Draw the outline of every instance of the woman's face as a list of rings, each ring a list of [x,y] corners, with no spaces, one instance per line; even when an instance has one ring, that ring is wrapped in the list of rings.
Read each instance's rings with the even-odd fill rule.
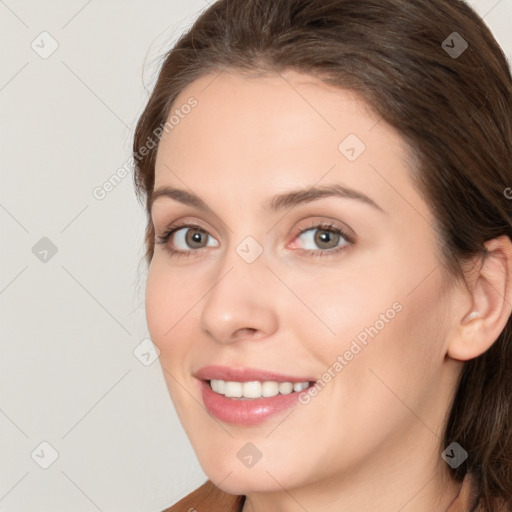
[[[182,92],[173,106],[173,118],[160,142],[156,163],[155,191],[168,186],[169,195],[159,193],[151,208],[157,239],[176,226],[168,242],[156,244],[147,282],[146,307],[149,332],[158,349],[170,396],[206,475],[226,491],[239,494],[287,489],[327,480],[349,482],[362,474],[377,476],[405,464],[412,474],[439,465],[442,430],[460,364],[446,357],[451,293],[443,283],[432,214],[412,185],[405,144],[396,131],[377,117],[355,93],[333,88],[293,71],[262,78],[225,72],[200,78]],[[319,381],[315,390],[287,393],[290,386],[267,383],[280,381]],[[246,381],[265,382],[245,385],[245,392],[285,392],[274,397],[241,400],[235,397]],[[227,398],[205,387],[212,378],[231,381]],[[212,373],[203,368],[212,365],[257,372]]]

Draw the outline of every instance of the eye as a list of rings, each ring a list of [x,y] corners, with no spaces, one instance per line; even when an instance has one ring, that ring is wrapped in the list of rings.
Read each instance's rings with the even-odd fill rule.
[[[210,238],[212,242],[214,239],[205,231],[197,227],[193,226],[191,227],[185,227],[174,231],[173,241],[179,250],[185,251],[189,249],[199,249],[208,246],[218,246],[218,242],[210,243]]]
[[[300,240],[306,247],[301,247],[294,241],[292,247],[297,248],[306,254],[314,256],[332,255],[355,243],[353,238],[336,225],[327,223],[316,223],[301,231],[295,240]],[[185,256],[198,255],[207,247],[218,247],[219,243],[206,231],[199,226],[193,225],[174,225],[169,227],[165,233],[156,239],[155,243],[164,245],[165,250],[169,252],[171,256]]]
[[[165,245],[165,247],[170,253],[179,255],[184,254],[188,255],[191,252],[199,252],[206,247],[217,247],[219,244],[215,239],[199,226],[194,225],[171,226],[162,236],[158,237],[156,243]]]
[[[318,255],[333,254],[342,250],[347,246],[353,244],[354,240],[336,225],[328,224],[318,224],[301,231],[297,239],[302,241],[304,252],[309,254]],[[295,248],[298,243],[294,242]]]

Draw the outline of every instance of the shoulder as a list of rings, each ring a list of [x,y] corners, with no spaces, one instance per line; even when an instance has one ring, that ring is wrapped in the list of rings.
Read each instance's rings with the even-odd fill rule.
[[[217,487],[209,479],[205,483],[195,490],[170,507],[161,512],[196,512],[200,510],[206,510],[209,512],[240,512],[244,501],[244,496],[231,495],[223,491]]]

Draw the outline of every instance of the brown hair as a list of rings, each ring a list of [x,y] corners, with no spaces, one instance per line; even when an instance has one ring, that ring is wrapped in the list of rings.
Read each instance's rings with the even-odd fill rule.
[[[462,0],[220,0],[207,9],[166,55],[153,91],[136,127],[133,148],[136,163],[134,179],[139,201],[146,201],[148,220],[146,231],[146,262],[151,262],[154,248],[154,231],[149,215],[149,197],[154,188],[156,147],[142,157],[139,152],[165,123],[178,94],[193,81],[203,75],[228,69],[249,73],[291,69],[314,76],[329,84],[357,91],[384,120],[399,131],[412,150],[417,164],[411,171],[414,182],[435,215],[443,267],[451,277],[465,278],[462,264],[474,256],[485,256],[484,242],[501,235],[512,237],[512,203],[503,193],[512,183],[512,79],[506,57],[482,19]],[[468,470],[474,474],[479,486],[479,506],[486,512],[493,512],[500,503],[512,507],[512,323],[511,319],[491,348],[479,357],[465,363],[446,427],[442,450],[455,440],[470,454],[465,462],[451,473],[460,482]]]

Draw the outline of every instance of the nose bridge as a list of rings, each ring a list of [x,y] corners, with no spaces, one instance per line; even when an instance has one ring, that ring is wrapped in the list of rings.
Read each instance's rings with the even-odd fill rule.
[[[252,289],[255,294],[258,291],[254,285],[263,280],[268,279],[267,275],[269,272],[266,265],[268,263],[267,252],[264,247],[264,240],[265,234],[258,219],[247,212],[239,212],[239,218],[240,222],[235,226],[231,226],[230,233],[226,240],[227,245],[225,253],[222,257],[222,263],[219,263],[218,272],[219,279],[227,273],[235,275],[242,288],[245,282]]]
[[[270,334],[277,328],[277,312],[273,303],[269,269],[267,269],[263,246],[253,237],[249,235],[243,238],[240,242],[231,244],[216,270],[215,279],[203,302],[201,314],[201,327],[219,342],[231,342],[238,338],[241,333],[246,334],[250,332],[254,336],[259,337]]]

